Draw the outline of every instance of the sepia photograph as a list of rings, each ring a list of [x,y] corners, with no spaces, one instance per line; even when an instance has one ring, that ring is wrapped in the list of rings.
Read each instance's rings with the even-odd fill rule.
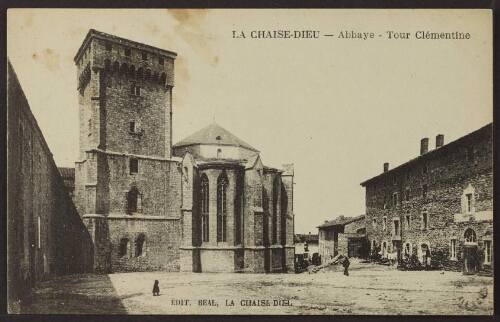
[[[7,10],[7,310],[8,314],[180,315],[492,315],[494,299],[493,198],[493,13],[483,9],[15,9]]]

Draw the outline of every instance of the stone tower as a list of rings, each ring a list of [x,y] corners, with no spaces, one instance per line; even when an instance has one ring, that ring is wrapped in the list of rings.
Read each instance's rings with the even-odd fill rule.
[[[75,203],[94,240],[94,267],[98,271],[165,269],[167,263],[158,256],[168,257],[168,250],[160,250],[164,246],[174,250],[177,242],[163,239],[161,243],[155,236],[170,230],[174,233],[180,232],[180,204],[179,189],[180,175],[176,162],[171,159],[172,134],[172,89],[174,85],[174,67],[175,53],[96,31],[90,30],[74,58],[77,67],[80,133],[80,153],[75,169]]]
[[[74,59],[77,66],[80,122],[80,159],[85,159],[85,150],[96,149],[112,152],[170,158],[171,153],[172,109],[172,89],[174,85],[174,65],[175,53],[145,45],[93,30],[90,30]]]

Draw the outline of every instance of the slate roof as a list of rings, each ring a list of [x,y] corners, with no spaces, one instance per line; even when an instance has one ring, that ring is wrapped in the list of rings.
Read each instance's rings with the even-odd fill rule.
[[[251,150],[258,152],[259,151],[247,143],[238,138],[228,131],[215,123],[213,123],[175,144],[173,147],[179,147],[191,145],[222,145],[242,147]],[[216,139],[220,136],[220,140]]]
[[[387,176],[393,173],[397,170],[409,165],[410,164],[422,159],[437,155],[440,153],[447,153],[443,151],[447,151],[454,148],[463,141],[472,136],[480,134],[482,132],[486,133],[493,131],[493,123],[490,123],[474,131],[451,142],[442,146],[442,147],[431,150],[408,161],[394,168],[382,173],[375,176],[359,184],[364,187],[370,182],[376,178],[383,176]]]
[[[361,220],[365,218],[365,215],[359,215],[361,216],[353,217],[347,217],[341,216],[335,219],[336,220],[329,221],[319,226],[316,227],[318,228],[323,228],[335,226],[342,226],[356,221]]]

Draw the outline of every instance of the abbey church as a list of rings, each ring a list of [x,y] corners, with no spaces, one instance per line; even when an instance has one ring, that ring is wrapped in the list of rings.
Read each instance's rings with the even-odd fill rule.
[[[176,144],[172,145],[172,92],[174,85],[174,64],[176,53],[142,44],[93,30],[90,30],[74,58],[78,70],[79,133],[80,147],[79,158],[76,162],[73,201],[93,242],[93,270],[97,272],[151,271],[159,270],[207,272],[294,272],[293,164],[286,164],[280,169],[264,166],[258,150],[215,123],[211,124]]]

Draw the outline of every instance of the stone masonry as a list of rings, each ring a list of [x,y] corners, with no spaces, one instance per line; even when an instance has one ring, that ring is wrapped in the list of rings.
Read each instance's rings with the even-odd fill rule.
[[[482,264],[484,269],[489,270],[493,268],[493,158],[492,141],[493,137],[492,124],[489,124],[451,143],[444,145],[444,135],[436,136],[436,149],[428,151],[428,138],[423,139],[421,143],[421,155],[390,171],[385,163],[383,173],[360,184],[366,188],[366,230],[372,247],[380,247],[384,257],[392,251],[399,251],[400,256],[416,254],[422,262],[426,262],[428,255],[438,250],[443,252],[449,260],[448,268],[462,270],[468,249],[480,250],[486,254]]]

